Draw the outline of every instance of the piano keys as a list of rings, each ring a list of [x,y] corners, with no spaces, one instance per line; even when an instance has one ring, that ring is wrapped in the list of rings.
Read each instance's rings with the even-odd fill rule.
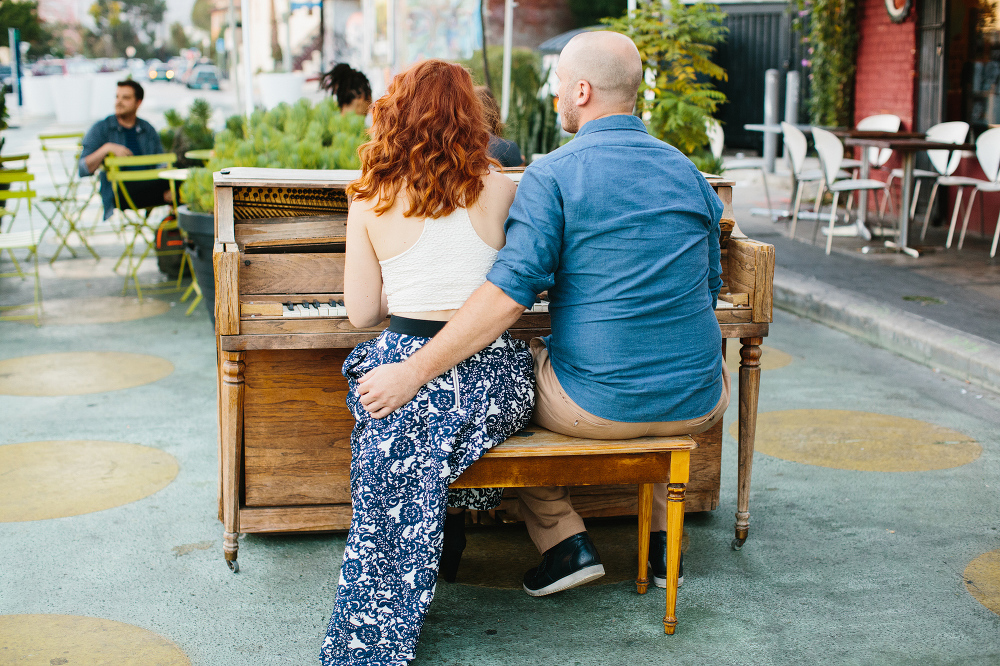
[[[224,556],[235,569],[238,533],[348,529],[351,517],[349,476],[352,418],[345,405],[346,381],[339,372],[345,357],[356,344],[378,335],[387,323],[361,330],[350,325],[343,304],[343,262],[348,201],[344,190],[358,172],[235,168],[215,174],[216,220],[215,266],[220,438],[220,479],[219,516],[224,525]],[[716,177],[710,181],[724,202],[721,240],[724,286],[716,311],[724,337],[741,339],[739,467],[735,548],[747,536],[749,488],[759,377],[759,346],[771,320],[771,286],[773,279],[773,246],[745,238],[732,218],[731,182]],[[696,437],[700,448],[693,452],[685,505],[688,511],[713,510],[719,505],[722,423]],[[574,504],[583,516],[625,515],[636,512],[634,488],[596,486],[573,489]],[[548,302],[542,297],[510,328],[511,335],[526,340],[549,333]],[[501,508],[516,514],[516,501],[505,500]]]

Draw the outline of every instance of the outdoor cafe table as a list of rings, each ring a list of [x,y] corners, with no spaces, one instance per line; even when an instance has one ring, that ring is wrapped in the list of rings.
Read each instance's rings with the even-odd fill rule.
[[[897,242],[886,241],[885,246],[918,258],[919,250],[908,246],[909,222],[909,213],[914,180],[913,176],[916,152],[931,150],[963,151],[976,149],[974,144],[957,144],[929,141],[920,134],[904,133],[866,132],[853,131],[843,138],[845,145],[850,146],[872,147],[882,149],[887,148],[899,153],[902,157],[903,171],[901,202],[899,216],[899,233]],[[868,178],[868,160],[863,157],[860,178]],[[863,215],[866,209],[866,200],[859,197],[859,214]]]

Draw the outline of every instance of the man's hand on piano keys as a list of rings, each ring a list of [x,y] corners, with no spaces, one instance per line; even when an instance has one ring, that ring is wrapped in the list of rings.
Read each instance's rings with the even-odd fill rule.
[[[424,384],[406,364],[395,363],[381,365],[362,376],[358,383],[358,390],[362,406],[376,419],[384,418],[411,400]]]

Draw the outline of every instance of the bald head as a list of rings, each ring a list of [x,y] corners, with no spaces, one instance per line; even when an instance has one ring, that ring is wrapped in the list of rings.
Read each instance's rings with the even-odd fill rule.
[[[588,82],[593,89],[598,103],[608,107],[608,111],[631,114],[642,77],[642,64],[638,50],[633,42],[625,35],[608,31],[583,32],[572,38],[561,53],[559,63],[560,79],[567,83],[583,80]]]

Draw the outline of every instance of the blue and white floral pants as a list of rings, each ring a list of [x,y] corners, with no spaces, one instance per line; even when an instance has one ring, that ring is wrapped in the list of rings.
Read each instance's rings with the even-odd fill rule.
[[[490,346],[423,386],[413,400],[383,419],[373,419],[360,403],[356,381],[378,365],[403,361],[430,339],[385,331],[378,338],[355,347],[342,368],[349,384],[347,403],[357,422],[352,434],[351,480],[353,517],[345,548],[336,601],[319,659],[323,665],[403,666],[413,659],[422,624],[435,590],[442,546],[443,526],[447,505],[483,509],[494,508],[500,501],[501,489],[449,490],[447,486],[486,451],[525,426],[534,404],[533,359],[525,343],[504,334]]]

